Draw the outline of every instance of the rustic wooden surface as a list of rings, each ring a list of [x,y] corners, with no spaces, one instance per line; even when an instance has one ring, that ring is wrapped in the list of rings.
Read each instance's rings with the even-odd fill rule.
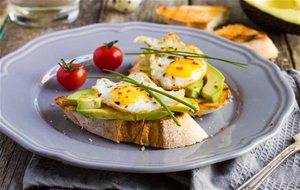
[[[220,0],[144,0],[139,9],[132,13],[128,14],[119,13],[111,9],[111,3],[106,0],[82,0],[81,5],[79,18],[72,24],[53,27],[41,28],[27,28],[11,22],[8,24],[7,31],[1,42],[0,49],[1,50],[0,55],[1,57],[15,50],[23,45],[27,42],[41,35],[54,31],[77,27],[94,23],[103,22],[117,23],[129,21],[141,21],[161,23],[163,21],[152,11],[159,6],[165,6],[189,4],[200,4],[221,5],[226,6],[231,8],[231,14],[228,23],[241,23],[251,27],[259,29],[256,25],[249,20],[243,12],[237,0],[226,1]],[[0,190],[11,189],[22,189],[22,178],[27,165],[32,155],[32,154],[21,147],[4,135],[0,134]],[[280,51],[279,57],[275,62],[281,69],[292,68],[300,69],[300,37],[295,35],[285,34],[278,34],[267,32]],[[0,5],[0,10],[1,12],[5,9],[3,1]]]

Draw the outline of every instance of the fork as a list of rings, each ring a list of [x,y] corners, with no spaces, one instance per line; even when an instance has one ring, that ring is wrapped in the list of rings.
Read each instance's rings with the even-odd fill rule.
[[[299,133],[294,136],[293,137],[293,138],[295,142],[289,146],[285,149],[268,164],[261,170],[246,182],[236,190],[252,190],[257,189],[262,182],[277,168],[280,164],[292,154],[300,150],[300,133]]]

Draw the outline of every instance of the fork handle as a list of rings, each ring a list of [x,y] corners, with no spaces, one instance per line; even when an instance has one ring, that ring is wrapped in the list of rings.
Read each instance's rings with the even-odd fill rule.
[[[277,156],[268,164],[261,170],[246,182],[241,186],[236,190],[253,190],[259,187],[259,186],[275,169],[286,159],[292,154],[300,150],[300,143],[298,142],[299,143],[295,143],[289,146]]]

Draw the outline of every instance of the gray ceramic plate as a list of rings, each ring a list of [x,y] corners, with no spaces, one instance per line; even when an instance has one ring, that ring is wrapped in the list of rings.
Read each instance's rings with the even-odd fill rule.
[[[277,66],[270,62],[264,60],[248,48],[236,44],[211,34],[194,29],[146,23],[133,22],[122,24],[98,24],[80,28],[47,34],[32,41],[16,51],[6,56],[1,59],[1,131],[30,151],[75,165],[83,167],[108,170],[146,173],[179,171],[195,168],[240,156],[276,133],[292,109],[293,99],[293,94],[281,75]],[[57,84],[55,74],[58,68],[57,63],[61,58],[69,59],[77,57],[84,64],[88,64],[87,68],[92,73],[98,73],[97,69],[93,71],[93,65],[90,59],[90,55],[96,47],[105,42],[112,40],[119,40],[118,46],[125,52],[138,51],[141,46],[133,43],[133,39],[140,34],[159,38],[171,31],[180,36],[184,42],[196,44],[207,54],[250,64],[246,70],[216,61],[209,61],[223,72],[233,93],[233,101],[221,110],[203,117],[196,119],[209,134],[214,136],[201,143],[189,147],[166,150],[146,148],[144,152],[140,151],[140,147],[135,145],[123,143],[119,144],[103,139],[78,128],[69,121],[64,119],[62,111],[56,106],[51,106],[57,96],[70,93]],[[134,56],[126,56],[123,64],[119,71],[126,72]],[[90,87],[95,81],[88,81],[82,89]]]

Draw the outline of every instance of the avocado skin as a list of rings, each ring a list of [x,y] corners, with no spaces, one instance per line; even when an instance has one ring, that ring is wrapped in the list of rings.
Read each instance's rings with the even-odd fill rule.
[[[196,83],[191,85],[186,88],[185,92],[185,96],[191,98],[199,98],[201,94],[201,90],[204,84],[204,80],[202,78],[201,80],[196,82]]]
[[[284,33],[300,34],[300,25],[295,24],[287,22],[266,13],[249,4],[243,0],[239,0],[242,8],[249,19],[263,28],[267,30],[272,30],[273,32]]]

